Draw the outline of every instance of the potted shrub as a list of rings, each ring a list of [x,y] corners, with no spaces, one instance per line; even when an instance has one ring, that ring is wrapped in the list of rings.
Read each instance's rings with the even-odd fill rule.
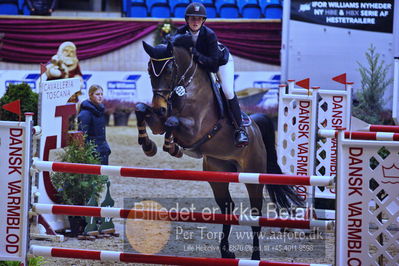
[[[57,190],[57,194],[62,204],[73,205],[87,205],[87,204],[91,198],[97,200],[105,187],[107,180],[107,176],[99,175],[80,174],[70,173],[62,173],[59,172],[51,174],[51,179],[54,186]],[[64,162],[94,164],[100,164],[99,154],[95,150],[95,146],[92,142],[87,143],[82,140],[82,138],[70,138],[68,146],[65,147],[63,152],[58,152],[58,161]],[[84,217],[76,216],[70,216],[69,219],[71,227],[71,236],[81,235],[86,225]]]
[[[32,91],[31,87],[25,83],[19,84],[10,84],[7,88],[5,94],[0,99],[0,106],[14,101],[20,99],[21,105],[21,113],[23,114],[26,112],[31,112],[35,113],[34,120],[34,124],[37,125],[38,103],[38,94]],[[0,108],[0,120],[11,121],[18,121],[19,119],[17,114],[12,113]]]
[[[359,71],[361,75],[361,89],[356,94],[356,98],[354,103],[353,114],[354,116],[371,124],[382,124],[383,122],[387,122],[387,110],[384,110],[385,103],[384,100],[384,94],[386,89],[390,86],[394,79],[388,77],[390,65],[386,65],[384,60],[381,59],[381,54],[378,53],[375,46],[371,45],[365,54],[367,60],[367,64],[363,65],[358,62],[359,66]],[[391,124],[394,121],[390,121]]]

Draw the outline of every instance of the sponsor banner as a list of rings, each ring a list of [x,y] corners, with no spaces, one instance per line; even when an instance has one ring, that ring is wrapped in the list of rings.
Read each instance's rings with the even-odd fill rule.
[[[26,154],[24,148],[25,129],[16,122],[1,122],[0,127],[0,152],[1,156],[0,165],[0,208],[4,214],[0,216],[0,260],[15,260],[22,261],[22,257],[25,256],[26,246],[26,237],[24,237],[26,230],[27,215],[23,213],[26,207],[25,198],[27,195],[25,191],[27,188],[28,178],[25,171]]]
[[[399,183],[399,149],[397,143],[386,141],[356,141],[342,140],[339,145],[339,177],[337,181],[337,208],[339,225],[336,234],[337,238],[336,259],[336,265],[397,265],[397,257],[389,255],[398,250],[397,245],[398,205],[399,193],[398,187]],[[385,254],[384,263],[380,264],[381,260],[381,254]],[[376,160],[377,154],[381,154],[382,149],[385,155],[380,157]]]
[[[135,102],[151,102],[152,96],[152,91],[149,76],[147,72],[131,71],[133,72],[123,71],[87,71],[83,76],[84,83],[82,86],[82,95],[79,99],[87,99],[87,89],[92,85],[97,84],[104,88],[104,94],[107,99],[117,99]],[[277,89],[280,82],[280,72],[254,71],[252,72],[237,72],[235,76],[235,89],[237,92],[242,90],[256,88],[264,88],[268,89],[273,88]],[[0,71],[0,97],[5,93],[6,87],[10,84],[20,83],[24,82],[29,84],[35,92],[39,92],[40,76],[38,71],[26,71],[11,70],[7,71]],[[61,95],[50,93],[44,96],[49,98],[60,97]]]
[[[315,1],[293,0],[291,3],[291,19],[294,20],[317,24],[337,27],[388,33],[392,33],[393,29],[394,0],[366,1],[361,1],[357,0],[353,1],[338,0],[334,1],[329,0],[325,1]]]
[[[40,103],[39,118],[40,125],[42,128],[42,139],[44,139],[48,136],[58,136],[57,144],[57,148],[61,147],[60,143],[61,139],[62,126],[63,114],[63,110],[59,109],[57,112],[56,108],[67,104],[68,100],[80,89],[80,82],[79,78],[73,78],[69,79],[66,79],[47,81],[42,82],[40,91],[42,94]],[[76,107],[73,108],[73,113],[67,114],[68,115],[72,115],[76,113]],[[43,147],[41,147],[41,154],[43,154]],[[43,146],[43,141],[41,146]]]
[[[69,129],[69,117],[76,115],[76,103],[68,103],[69,100],[74,98],[74,94],[80,90],[81,86],[81,82],[79,78],[71,78],[69,79],[65,79],[46,81],[42,81],[40,88],[41,93],[39,115],[39,123],[42,129],[42,132],[40,144],[40,158],[43,160],[49,160],[51,150],[60,148],[66,146],[67,142],[67,132]],[[54,203],[48,195],[53,193],[51,190],[50,177],[48,172],[39,172],[39,186],[40,196],[38,202],[41,203]],[[62,217],[46,214],[43,216],[46,220],[55,230],[64,228],[64,223]]]

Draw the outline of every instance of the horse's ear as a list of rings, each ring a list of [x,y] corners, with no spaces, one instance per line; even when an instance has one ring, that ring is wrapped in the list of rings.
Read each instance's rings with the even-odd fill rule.
[[[167,51],[170,57],[171,56],[173,55],[173,46],[172,42],[168,40],[167,45]]]
[[[144,40],[143,42],[143,47],[147,54],[151,57],[153,57],[153,47],[145,42]]]

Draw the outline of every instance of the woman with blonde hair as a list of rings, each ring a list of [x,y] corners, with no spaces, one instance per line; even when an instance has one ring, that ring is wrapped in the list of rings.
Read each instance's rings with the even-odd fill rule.
[[[96,151],[100,154],[101,164],[104,165],[108,165],[108,159],[111,152],[110,148],[106,140],[106,124],[104,114],[104,106],[102,103],[104,98],[103,95],[103,88],[98,85],[92,85],[89,89],[89,98],[81,103],[80,107],[80,111],[78,117],[78,130],[83,131],[86,136],[86,141],[92,141],[96,146]]]

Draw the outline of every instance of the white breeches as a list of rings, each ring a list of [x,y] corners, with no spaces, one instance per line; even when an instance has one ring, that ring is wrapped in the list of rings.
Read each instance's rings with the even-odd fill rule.
[[[233,99],[235,95],[234,90],[234,62],[233,58],[231,54],[229,54],[229,58],[227,64],[223,65],[219,67],[218,75],[220,80],[223,92],[228,100],[229,100]]]

